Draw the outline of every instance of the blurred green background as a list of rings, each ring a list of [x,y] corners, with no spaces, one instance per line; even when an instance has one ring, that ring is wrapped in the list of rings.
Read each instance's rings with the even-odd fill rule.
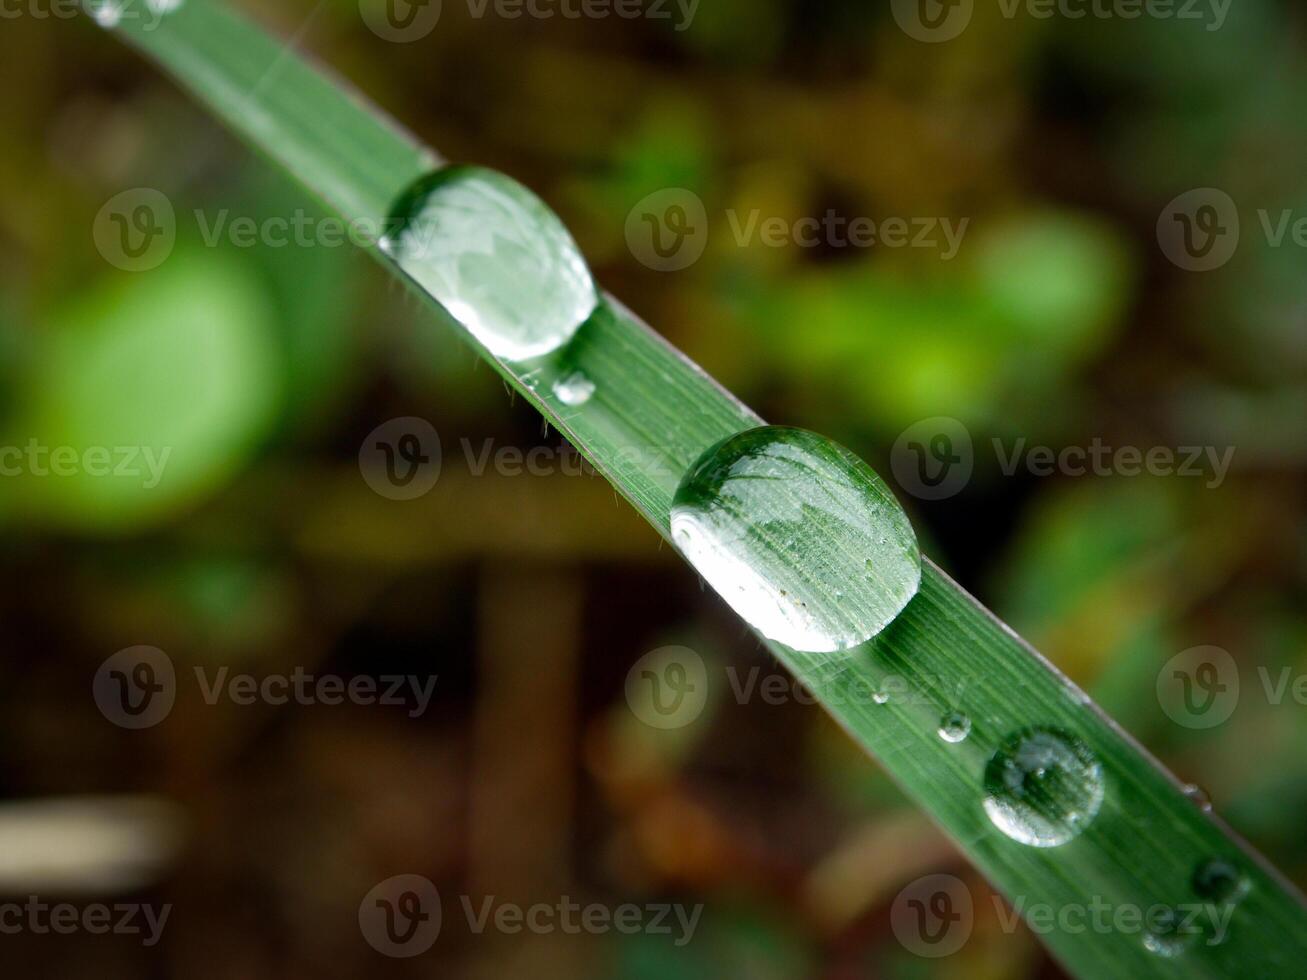
[[[14,973],[68,977],[390,976],[708,978],[1061,976],[1026,929],[1005,930],[985,884],[817,707],[734,697],[729,679],[780,668],[598,477],[475,472],[464,449],[559,447],[537,416],[356,248],[205,243],[207,222],[323,214],[319,206],[87,18],[42,18],[26,8],[0,28],[0,445],[170,447],[159,485],[89,474],[0,477],[6,655],[0,662],[0,892],[173,903],[174,912],[156,948],[119,936],[4,935]],[[930,503],[901,492],[929,553],[1043,651],[1299,885],[1306,881],[1307,706],[1267,698],[1258,672],[1307,672],[1307,249],[1263,235],[1258,215],[1307,204],[1307,27],[1296,4],[1238,0],[1218,30],[1174,19],[1010,18],[983,1],[956,40],[926,45],[899,28],[887,4],[704,0],[691,21],[481,16],[447,0],[436,29],[411,45],[378,38],[352,2],[250,4],[258,18],[328,63],[449,159],[497,166],[532,186],[565,218],[602,283],[770,421],[817,429],[851,446],[886,475],[899,433],[932,416],[961,420],[976,444],[974,475],[957,496]],[[458,895],[509,900],[704,904],[698,933],[683,947],[660,935],[472,935],[461,918]],[[419,717],[386,705],[206,705],[192,667],[252,674],[437,675],[433,704]],[[1003,474],[992,439],[1005,444],[1236,447],[1226,479]],[[760,215],[967,218],[961,250],[740,245],[731,226]],[[426,875],[445,897],[444,931],[430,952],[409,960],[381,958],[359,935],[358,904],[375,884],[399,872]],[[905,884],[936,871],[961,876],[977,898],[974,935],[956,955],[923,960],[895,940],[889,907]],[[138,732],[111,725],[90,695],[96,670],[114,652],[143,643],[166,651],[179,673],[177,703],[163,724]],[[1230,720],[1204,731],[1175,724],[1158,705],[1157,673],[1177,652],[1206,643],[1231,652],[1244,688]],[[1169,200],[1196,187],[1219,187],[1238,204],[1244,232],[1232,261],[1208,273],[1168,262],[1155,228]],[[412,502],[374,494],[359,472],[359,448],[378,425],[406,415],[430,420],[445,447],[439,483]],[[647,651],[688,645],[708,664],[708,708],[674,732],[642,725],[623,694],[628,671]],[[163,192],[176,210],[176,249],[150,272],[119,271],[97,250],[91,230],[111,197],[142,186]],[[635,204],[665,187],[693,190],[708,212],[708,248],[688,269],[659,273],[633,256],[624,228]],[[55,823],[35,843],[18,832],[31,801],[67,799],[90,827],[116,796],[151,805],[134,847]],[[74,837],[113,871],[105,882],[41,877]]]

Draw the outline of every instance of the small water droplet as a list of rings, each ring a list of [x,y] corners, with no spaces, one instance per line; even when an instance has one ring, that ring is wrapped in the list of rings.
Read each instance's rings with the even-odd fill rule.
[[[1202,812],[1211,812],[1212,808],[1212,804],[1208,793],[1200,786],[1196,784],[1190,783],[1183,786],[1183,791],[1186,796],[1197,805]]]
[[[862,460],[827,438],[801,429],[767,426],[739,433],[708,449],[683,477],[674,497],[670,520],[673,539],[692,565],[747,622],[769,638],[804,652],[831,652],[855,647],[874,636],[899,614],[920,586],[920,556],[912,526],[885,484]]]
[[[960,743],[967,738],[971,730],[971,720],[967,715],[957,710],[947,712],[942,718],[938,730],[939,737],[950,743]]]
[[[1159,956],[1166,958],[1173,958],[1181,954],[1197,934],[1197,930],[1186,923],[1186,917],[1175,909],[1167,908],[1159,911],[1150,909],[1150,919],[1144,932],[1143,943],[1146,949]]]
[[[387,226],[392,229],[385,250],[411,278],[432,295],[494,355],[514,362],[544,355],[563,347],[597,308],[599,299],[594,280],[576,244],[558,217],[531,191],[505,175],[480,167],[453,165],[422,178],[400,197]]]
[[[115,28],[121,22],[123,15],[123,7],[120,0],[87,0],[86,7],[92,18],[100,26],[107,29]]]
[[[1251,889],[1251,884],[1247,877],[1236,864],[1229,860],[1220,857],[1208,859],[1200,863],[1195,870],[1192,880],[1192,885],[1196,894],[1209,902],[1221,904],[1234,904],[1242,900]]]
[[[878,705],[883,705],[889,702],[890,698],[888,694],[883,691],[878,690],[873,695],[873,701]]]
[[[553,389],[555,395],[564,404],[570,406],[579,406],[585,404],[592,396],[596,389],[595,383],[582,372],[576,371],[555,382]]]
[[[1144,931],[1144,950],[1167,959],[1173,959],[1184,952],[1184,947],[1189,945],[1194,937],[1180,928],[1180,913],[1170,908],[1159,920]]]
[[[1101,764],[1086,744],[1069,733],[1050,728],[1034,727],[1021,730],[1003,740],[984,772],[985,811],[997,828],[1016,841],[1036,847],[1052,847],[1064,844],[1082,832],[1098,812],[1105,794]]]

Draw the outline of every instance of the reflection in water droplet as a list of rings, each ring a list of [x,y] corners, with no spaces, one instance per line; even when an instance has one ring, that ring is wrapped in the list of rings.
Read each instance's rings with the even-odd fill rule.
[[[1065,844],[1084,830],[1098,812],[1105,794],[1101,765],[1087,745],[1067,732],[1034,726],[1017,732],[1005,739],[987,765],[984,775],[984,808],[994,825],[1014,840],[1036,847],[1051,847]]]
[[[896,617],[920,585],[920,555],[911,523],[883,481],[859,458],[823,436],[798,429],[767,426],[739,433],[708,449],[683,477],[672,504],[672,538],[690,563],[745,620],[769,638],[806,652],[829,652],[851,648],[870,639]]]
[[[555,382],[553,389],[555,395],[564,404],[570,406],[579,406],[587,402],[594,394],[596,386],[583,372],[576,371]]]
[[[889,702],[890,698],[886,692],[877,690],[872,696],[875,704],[879,705],[883,705]]]
[[[555,214],[529,190],[506,176],[484,168],[455,165],[422,178],[399,198],[381,248],[415,281],[431,294],[495,356],[514,361],[541,356],[563,347],[595,310],[599,298],[592,276],[573,238]]]
[[[1247,877],[1234,862],[1223,858],[1210,858],[1199,864],[1194,873],[1192,880],[1192,885],[1196,894],[1207,901],[1222,904],[1234,904],[1243,899],[1251,889],[1251,884]]]
[[[954,710],[947,713],[942,717],[938,731],[940,738],[949,743],[959,743],[967,738],[971,730],[971,720],[967,715],[959,711]]]

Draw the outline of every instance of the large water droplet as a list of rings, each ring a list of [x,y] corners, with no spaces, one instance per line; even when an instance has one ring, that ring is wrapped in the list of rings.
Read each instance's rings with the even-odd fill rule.
[[[959,743],[967,738],[971,730],[971,720],[967,715],[957,710],[953,710],[946,713],[941,719],[938,731],[940,738],[949,743]]]
[[[994,825],[1014,840],[1036,847],[1060,846],[1078,835],[1093,819],[1102,804],[1104,789],[1101,765],[1088,746],[1070,734],[1054,729],[1034,727],[1019,731],[1005,739],[987,765],[984,775],[984,808]]]
[[[1248,894],[1251,884],[1247,877],[1235,863],[1223,858],[1210,858],[1199,864],[1193,875],[1192,884],[1197,895],[1210,902],[1221,904],[1235,904]]]
[[[920,555],[912,525],[883,481],[859,458],[827,438],[801,429],[767,426],[739,433],[708,449],[681,479],[670,514],[673,540],[696,569],[739,615],[768,638],[806,652],[830,652],[854,647],[870,639],[894,619],[919,589]]]
[[[573,238],[555,214],[532,192],[505,175],[480,167],[454,166],[422,178],[402,195],[394,210],[383,248],[411,278],[429,292],[495,356],[514,361],[545,355],[565,345],[597,307],[598,295],[594,280]]]

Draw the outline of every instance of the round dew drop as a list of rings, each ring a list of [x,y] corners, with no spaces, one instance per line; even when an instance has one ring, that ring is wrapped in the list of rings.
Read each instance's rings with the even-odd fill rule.
[[[1225,858],[1211,858],[1201,862],[1195,870],[1192,881],[1193,889],[1197,895],[1208,902],[1226,905],[1232,905],[1242,900],[1251,889],[1251,883],[1237,865]]]
[[[684,475],[674,497],[670,521],[673,540],[690,563],[744,620],[770,639],[800,651],[820,653],[850,649],[874,637],[902,611],[921,585],[920,551],[910,522],[884,482],[857,456],[821,435],[796,428],[765,426],[733,435],[707,450]]]
[[[496,357],[515,362],[545,355],[566,345],[600,302],[595,282],[573,238],[556,215],[531,191],[505,175],[480,167],[452,166],[422,178],[403,194],[393,211],[382,249],[420,286],[436,299]]]
[[[563,404],[573,407],[582,405],[589,401],[596,389],[595,383],[581,371],[576,371],[554,382],[553,389],[554,394]]]
[[[1104,783],[1101,765],[1089,747],[1076,737],[1056,729],[1031,726],[1005,738],[984,771],[984,809],[994,825],[1011,839],[1034,847],[1053,847],[1067,843],[1083,831],[1099,812],[1104,796]]]
[[[942,717],[938,730],[939,737],[947,742],[955,744],[964,741],[971,732],[971,720],[967,715],[959,711],[950,711]]]
[[[1195,938],[1195,931],[1191,926],[1187,926],[1181,913],[1173,909],[1168,909],[1144,932],[1143,943],[1146,949],[1155,954],[1164,958],[1172,958],[1180,955]]]

